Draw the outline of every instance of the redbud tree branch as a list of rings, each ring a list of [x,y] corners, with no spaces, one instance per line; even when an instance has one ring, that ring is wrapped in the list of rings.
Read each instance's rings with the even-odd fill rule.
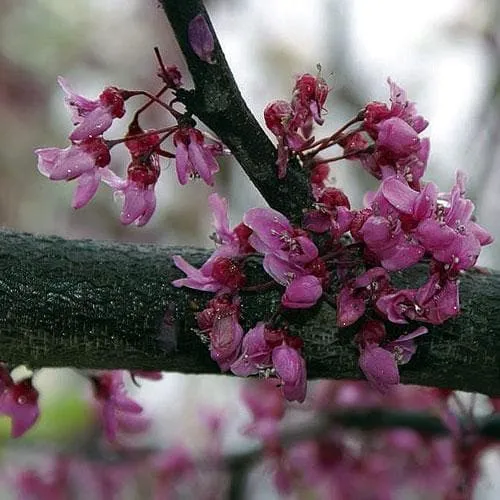
[[[4,231],[0,235],[0,330],[1,360],[14,365],[26,364],[32,367],[58,367],[146,369],[193,373],[216,373],[220,370],[208,355],[208,347],[197,334],[194,313],[203,309],[212,295],[184,288],[175,288],[170,283],[184,274],[173,265],[172,255],[181,254],[194,265],[200,266],[210,254],[209,250],[69,240]],[[401,367],[402,382],[500,395],[500,272],[469,271],[461,279],[462,314],[440,326],[429,326],[429,334],[419,338],[417,352],[409,364]],[[358,327],[337,330],[334,308],[324,302],[310,310],[285,313],[284,320],[289,322],[291,333],[300,334],[305,343],[305,354],[310,378],[362,378],[357,364],[358,354],[353,338]],[[278,288],[255,293],[242,293],[242,324],[247,329],[271,317],[279,303],[282,291]],[[394,273],[398,286],[415,287],[426,279],[424,268],[418,266],[406,273]],[[268,279],[256,257],[245,267],[249,284],[263,282]],[[394,337],[414,327],[389,330]]]
[[[181,102],[215,132],[220,139],[225,143],[248,176],[270,206],[288,216],[292,221],[297,222],[301,220],[304,208],[310,206],[312,202],[306,172],[293,161],[285,179],[278,180],[276,163],[277,151],[250,111],[243,99],[229,67],[203,3],[199,0],[160,0],[168,18],[192,76],[195,87],[192,91],[178,91],[178,97]],[[215,40],[214,65],[201,60],[192,50],[188,40],[188,25],[193,18],[200,14],[204,16]],[[269,75],[262,75],[262,79],[267,79]]]

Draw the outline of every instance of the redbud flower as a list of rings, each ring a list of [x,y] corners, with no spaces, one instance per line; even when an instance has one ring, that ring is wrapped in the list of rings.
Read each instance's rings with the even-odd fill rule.
[[[315,245],[308,237],[305,232],[294,230],[287,218],[276,210],[264,208],[256,208],[248,210],[244,215],[243,222],[254,231],[248,240],[256,250],[265,254],[273,254],[281,259],[297,264],[304,264],[313,260],[318,256],[318,251]]]
[[[231,304],[217,308],[215,314],[213,324],[210,334],[210,351],[212,359],[217,362],[222,371],[228,371],[239,355],[243,336],[243,330],[238,321],[239,313],[239,309],[237,304]]]
[[[94,394],[98,407],[99,415],[102,421],[106,438],[110,441],[114,441],[120,426],[120,418],[139,415],[143,410],[141,406],[126,395],[123,377],[124,371],[114,370],[91,378],[93,385]]]
[[[284,307],[296,309],[309,308],[316,304],[323,292],[322,286],[320,280],[314,276],[308,275],[295,278],[287,287],[285,293],[282,297],[282,304]]]
[[[38,157],[38,168],[41,173],[52,180],[72,180],[77,179],[78,184],[74,194],[72,204],[73,208],[80,208],[87,204],[95,194],[102,176],[108,170],[106,167],[110,161],[109,149],[104,141],[99,138],[90,138],[78,144],[74,144],[65,149],[53,148],[45,148],[34,150]]]
[[[271,353],[272,349],[268,344],[265,337],[265,324],[259,321],[256,326],[248,331],[244,336],[242,342],[241,354],[237,360],[231,364],[230,370],[236,375],[246,377],[252,375],[258,374],[260,370],[267,368],[271,366]]]
[[[178,179],[181,185],[185,185],[188,181],[188,176],[200,176],[208,185],[213,186],[213,175],[219,171],[219,167],[212,151],[205,143],[203,134],[195,128],[188,127],[177,130],[173,137],[174,144],[176,147],[176,168]]]
[[[308,73],[298,76],[294,87],[292,104],[295,112],[302,117],[303,122],[300,125],[302,129],[311,116],[318,125],[322,125],[324,121],[321,117],[321,113],[327,97],[329,90],[328,86],[323,78],[314,76]]]
[[[195,53],[201,60],[210,64],[215,64],[214,55],[214,39],[209,26],[204,16],[200,14],[193,18],[190,22],[188,28],[188,39],[191,47]]]
[[[123,117],[125,113],[124,103],[124,99],[119,90],[113,87],[106,87],[97,100],[90,100],[75,93],[63,77],[58,77],[58,83],[66,94],[65,101],[72,114],[72,123],[77,126],[70,136],[71,141],[81,141],[92,137],[96,137],[103,134],[112,124],[113,119]]]
[[[396,361],[392,353],[375,344],[367,344],[364,348],[360,348],[361,352],[359,360],[359,366],[370,383],[382,393],[388,392],[389,388],[398,384],[400,380],[399,373]]]
[[[282,384],[282,388],[285,398],[290,401],[294,401],[303,402],[306,395],[306,388],[307,384],[306,367],[305,361],[299,352],[295,349],[286,345],[282,345],[273,349],[272,354],[272,362],[275,369],[276,373]]]
[[[10,416],[12,421],[11,436],[14,438],[20,437],[35,424],[39,416],[38,397],[38,391],[32,386],[32,378],[29,378],[14,384],[11,380],[0,396],[0,414]]]

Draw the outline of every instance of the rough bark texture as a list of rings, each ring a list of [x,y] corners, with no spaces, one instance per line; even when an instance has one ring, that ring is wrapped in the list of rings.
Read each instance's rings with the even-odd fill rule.
[[[286,178],[280,181],[276,178],[277,169],[276,165],[277,151],[248,108],[240,93],[226,60],[206,10],[200,0],[162,0],[161,3],[169,20],[192,76],[195,86],[195,90],[178,92],[179,100],[186,104],[187,108],[212,129],[229,148],[252,182],[266,200],[272,207],[288,216],[291,220],[298,222],[302,216],[302,210],[312,203],[305,171],[299,167],[297,162],[292,161]],[[187,28],[191,19],[201,14],[207,19],[215,41],[215,64],[209,64],[199,59],[190,47],[187,35]]]
[[[72,240],[4,231],[0,233],[0,340],[3,361],[18,365],[62,367],[147,369],[195,373],[218,373],[218,367],[210,358],[207,347],[196,333],[194,316],[212,295],[170,286],[171,281],[184,275],[172,264],[171,256],[179,252],[194,265],[200,265],[211,252],[206,250]],[[411,363],[400,368],[403,382],[500,395],[500,309],[500,274],[471,271],[461,279],[462,314],[444,325],[429,328],[430,333],[418,339],[418,350]],[[304,339],[310,378],[360,378],[361,374],[357,366],[358,353],[353,341],[356,326],[339,331],[335,325],[335,311],[325,302],[312,310],[289,313],[291,331]],[[243,294],[242,322],[247,329],[260,320],[268,320],[279,302],[281,289]],[[399,276],[400,285],[414,286],[425,279],[425,269],[417,268]],[[251,284],[268,280],[255,259],[247,274]],[[392,330],[395,336],[407,329]]]

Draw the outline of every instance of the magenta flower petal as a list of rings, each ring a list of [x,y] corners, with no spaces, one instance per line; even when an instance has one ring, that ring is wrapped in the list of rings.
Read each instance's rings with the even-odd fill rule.
[[[400,380],[398,368],[393,354],[375,344],[368,344],[361,352],[359,360],[359,365],[369,382],[382,393],[386,393],[390,387],[399,384]]]
[[[381,185],[381,191],[383,195],[397,210],[407,214],[412,214],[415,201],[419,193],[410,188],[403,180],[397,177],[391,177],[384,180]]]
[[[195,53],[201,60],[210,64],[214,64],[215,62],[213,57],[214,53],[214,39],[209,26],[205,18],[200,14],[191,20],[188,27],[188,39],[191,47]]]
[[[14,438],[20,437],[35,424],[39,416],[38,397],[38,391],[33,387],[31,378],[29,378],[10,386],[5,389],[0,398],[0,414],[6,415],[10,417],[12,422],[11,429],[11,436]]]
[[[101,107],[99,107],[89,113],[85,118],[74,130],[69,137],[71,141],[81,141],[101,135],[112,125],[113,117],[108,109]]]
[[[100,173],[96,170],[92,171],[86,172],[79,176],[77,182],[77,187],[73,193],[72,206],[75,209],[83,208],[93,197],[97,191],[100,183]]]
[[[309,308],[315,305],[322,295],[323,291],[320,280],[316,277],[311,275],[306,275],[294,279],[287,287],[285,293],[282,297],[281,303],[284,307],[296,309]]]
[[[305,398],[307,381],[306,376],[306,367],[304,359],[297,350],[286,345],[282,345],[273,349],[272,354],[272,361],[277,375],[281,380],[283,385],[282,389],[286,399],[290,401],[294,401],[303,402]]]
[[[337,325],[343,328],[353,324],[361,318],[365,312],[366,308],[365,302],[363,298],[354,296],[353,291],[348,286],[344,285],[339,292],[337,298]]]
[[[400,118],[394,117],[382,121],[377,127],[378,130],[377,145],[388,149],[393,153],[397,155],[406,156],[410,153],[418,146],[419,140],[418,134],[410,125]]]
[[[208,197],[208,202],[213,214],[213,223],[219,242],[223,244],[231,244],[237,240],[237,235],[229,228],[228,204],[226,199],[221,197],[216,192]]]
[[[248,331],[243,338],[242,343],[242,352],[239,358],[231,365],[230,369],[235,375],[245,377],[256,374],[262,369],[271,365],[271,349],[265,339],[264,333],[265,331],[265,323],[259,322],[256,326]]]

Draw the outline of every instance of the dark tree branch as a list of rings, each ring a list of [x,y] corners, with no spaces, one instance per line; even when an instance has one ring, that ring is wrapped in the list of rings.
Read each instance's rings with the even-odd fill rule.
[[[213,295],[171,286],[171,281],[184,275],[173,264],[171,256],[179,252],[194,265],[201,265],[211,251],[205,250],[85,241],[69,241],[54,237],[39,237],[11,232],[0,232],[0,330],[1,360],[15,365],[24,363],[33,367],[52,366],[72,366],[84,368],[146,369],[195,373],[218,373],[217,365],[211,361],[207,347],[195,332],[194,313],[202,309]],[[408,365],[401,367],[402,382],[500,395],[500,273],[472,271],[464,275],[461,281],[462,312],[459,317],[443,325],[429,328],[429,334],[419,338],[417,353]],[[309,377],[314,378],[362,378],[357,363],[358,353],[353,340],[357,327],[340,330],[336,327],[334,310],[325,302],[311,310],[287,313],[291,331],[304,338]],[[247,329],[258,321],[270,319],[280,301],[281,289],[243,294],[242,324]],[[426,279],[424,267],[416,267],[408,272],[395,274],[400,286],[414,287]],[[256,259],[246,272],[250,284],[268,281]],[[392,330],[391,334],[396,336],[414,327],[410,325],[405,329]]]
[[[306,173],[294,160],[285,179],[277,180],[276,150],[248,108],[240,93],[224,55],[206,10],[201,0],[160,0],[168,18],[192,76],[195,86],[193,91],[178,92],[178,97],[187,107],[193,113],[215,132],[230,149],[250,179],[268,203],[272,207],[286,215],[295,222],[299,222],[302,217],[303,209],[312,203]],[[199,59],[190,47],[187,34],[189,22],[199,14],[203,15],[210,26],[215,42],[215,64],[209,64]]]

